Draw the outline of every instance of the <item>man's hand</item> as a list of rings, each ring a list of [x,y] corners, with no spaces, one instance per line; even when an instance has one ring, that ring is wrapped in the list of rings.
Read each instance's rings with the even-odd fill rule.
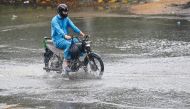
[[[80,34],[83,38],[85,35],[81,30]]]
[[[71,39],[72,37],[73,36],[65,35],[66,40],[67,39]]]

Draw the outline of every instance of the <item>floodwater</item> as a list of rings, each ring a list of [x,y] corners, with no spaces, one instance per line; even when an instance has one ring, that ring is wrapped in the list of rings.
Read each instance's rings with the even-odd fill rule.
[[[105,71],[102,80],[92,79],[80,79],[70,80],[66,78],[62,78],[60,75],[53,72],[47,73],[43,70],[43,46],[42,41],[44,36],[50,36],[50,18],[45,18],[39,21],[37,20],[28,22],[15,15],[5,17],[1,16],[0,37],[0,108],[19,109],[93,109],[190,109],[190,53],[190,22],[186,20],[168,19],[131,18],[123,17],[104,17],[72,18],[73,22],[82,30],[86,33],[90,33],[94,51],[101,55],[105,65]]]

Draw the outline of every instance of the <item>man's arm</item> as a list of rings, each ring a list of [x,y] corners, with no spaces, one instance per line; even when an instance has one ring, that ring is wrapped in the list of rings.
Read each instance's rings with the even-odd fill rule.
[[[60,26],[57,20],[53,19],[55,20],[52,20],[51,24],[52,26],[58,34],[62,36],[67,39],[71,39],[71,36],[65,34],[65,33],[61,27]]]
[[[74,32],[80,34],[81,36],[85,36],[85,35],[79,28],[75,26],[73,22],[68,18],[66,19],[68,19],[68,23],[71,28],[72,28]]]

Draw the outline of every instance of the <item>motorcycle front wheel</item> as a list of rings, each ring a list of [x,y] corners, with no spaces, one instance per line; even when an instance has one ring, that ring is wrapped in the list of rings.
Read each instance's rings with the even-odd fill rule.
[[[89,55],[85,58],[85,65],[86,67],[85,72],[86,72],[91,75],[92,75],[96,78],[101,79],[102,76],[104,71],[104,65],[102,60],[101,57],[94,53]]]

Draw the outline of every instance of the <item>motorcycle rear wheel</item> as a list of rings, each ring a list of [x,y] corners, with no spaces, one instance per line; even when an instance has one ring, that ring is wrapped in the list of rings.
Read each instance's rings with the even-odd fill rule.
[[[49,59],[48,63],[46,65],[48,69],[46,69],[46,72],[55,71],[58,73],[62,73],[62,62],[59,62],[59,57],[54,54],[49,58]],[[56,59],[57,62],[56,63],[54,62]],[[56,65],[55,66],[55,64],[56,64]]]

